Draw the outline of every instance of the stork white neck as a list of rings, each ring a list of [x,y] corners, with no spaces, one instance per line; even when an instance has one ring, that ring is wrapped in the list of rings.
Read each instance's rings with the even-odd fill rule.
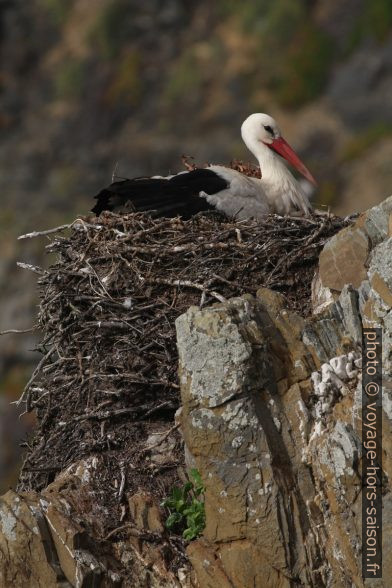
[[[242,137],[246,145],[258,161],[261,171],[261,181],[265,193],[268,199],[281,214],[288,214],[294,205],[307,214],[309,210],[309,204],[306,196],[301,186],[281,159],[280,155],[300,171],[311,183],[316,183],[309,171],[281,135],[281,132],[274,119],[267,114],[257,113],[249,116],[242,125],[241,130]]]
[[[291,179],[295,181],[294,177],[278,155],[272,150],[271,146],[274,140],[281,137],[280,129],[276,125],[275,121],[271,120],[275,124],[275,128],[271,125],[266,125],[273,130],[273,135],[264,129],[264,125],[257,120],[256,115],[250,115],[243,123],[241,129],[241,134],[244,142],[248,148],[258,161],[261,170],[262,180],[267,181],[285,182]]]
[[[248,141],[244,136],[244,141],[248,148],[257,160],[261,171],[262,181],[286,181],[289,179],[296,180],[281,158],[269,147],[261,141]]]

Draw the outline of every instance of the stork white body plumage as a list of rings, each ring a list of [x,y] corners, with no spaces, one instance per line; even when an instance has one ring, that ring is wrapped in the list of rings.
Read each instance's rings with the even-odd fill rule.
[[[240,219],[253,217],[258,218],[270,213],[270,207],[260,179],[249,177],[235,170],[222,166],[212,165],[207,167],[227,182],[227,188],[210,195],[203,191],[199,195],[218,210],[230,217],[235,217]]]
[[[281,135],[281,131],[273,118],[266,114],[257,113],[249,116],[242,125],[241,130],[243,141],[258,161],[261,171],[261,179],[246,176],[228,167],[215,165],[166,177],[138,178],[113,183],[95,197],[98,201],[93,210],[98,215],[103,210],[112,210],[130,200],[136,210],[156,210],[164,216],[174,216],[178,213],[188,217],[203,208],[202,199],[210,205],[230,217],[243,218],[259,218],[271,213],[283,215],[307,215],[311,209],[308,198],[301,185],[286,166],[282,157],[290,163],[309,181],[315,184],[315,179]]]

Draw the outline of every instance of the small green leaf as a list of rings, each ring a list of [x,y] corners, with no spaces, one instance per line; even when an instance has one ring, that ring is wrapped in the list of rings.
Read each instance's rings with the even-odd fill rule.
[[[196,496],[198,496],[205,491],[205,489],[199,471],[194,468],[190,470],[190,476],[193,480],[194,484],[194,492]]]
[[[181,498],[181,499],[176,501],[175,506],[175,510],[179,512],[182,512],[185,506],[186,506],[186,502]]]
[[[205,526],[205,510],[203,496],[205,491],[200,474],[197,469],[193,469],[188,473],[189,479],[182,487],[172,487],[170,494],[161,504],[163,507],[168,508],[170,513],[166,521],[166,528],[171,529],[177,525],[182,525],[184,539],[191,541],[201,534]]]
[[[201,476],[199,472],[196,468],[192,468],[190,471],[190,475],[194,480],[194,481],[198,483],[202,483]]]
[[[189,481],[184,485],[183,492],[184,496],[187,496],[189,492],[189,491],[193,489],[193,483]]]
[[[177,512],[173,512],[175,513],[170,514],[166,521],[166,527],[170,529],[171,528],[176,524],[180,522],[181,522],[182,518],[181,514]]]
[[[171,509],[175,509],[175,504],[176,504],[175,500],[174,500],[170,497],[166,499],[161,503],[161,506]]]
[[[172,498],[177,501],[181,499],[183,499],[183,491],[181,488],[177,487],[173,487],[171,495],[171,499]]]
[[[190,541],[196,537],[196,535],[195,530],[187,528],[183,533],[183,538],[188,541]]]

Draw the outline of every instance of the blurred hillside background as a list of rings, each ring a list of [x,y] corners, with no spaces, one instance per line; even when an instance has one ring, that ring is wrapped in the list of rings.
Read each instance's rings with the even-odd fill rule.
[[[392,192],[392,0],[169,0],[0,0],[0,199],[0,278],[1,330],[32,326],[37,311],[36,276],[15,266],[17,259],[43,266],[49,262],[44,253],[45,239],[17,242],[16,237],[25,232],[48,228],[67,222],[91,209],[92,195],[109,182],[116,161],[120,177],[181,170],[181,154],[194,155],[196,162],[226,163],[232,158],[250,159],[238,133],[241,122],[252,111],[266,112],[277,118],[285,136],[297,150],[320,183],[317,202],[342,215],[368,208],[387,197]],[[0,337],[0,477],[2,490],[15,483],[17,447],[33,424],[30,418],[18,420],[9,402],[19,396],[39,356],[30,351],[36,345],[33,334]]]

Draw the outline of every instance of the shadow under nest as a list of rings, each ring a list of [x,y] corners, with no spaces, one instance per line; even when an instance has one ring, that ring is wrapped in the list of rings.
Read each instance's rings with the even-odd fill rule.
[[[144,487],[161,499],[178,478],[178,467],[183,465],[183,449],[179,432],[173,432],[176,443],[170,462],[161,467],[152,464],[145,449],[146,438],[153,432],[166,432],[173,424],[174,414],[179,405],[175,319],[192,305],[205,306],[247,293],[254,294],[261,286],[277,290],[287,296],[287,307],[305,316],[310,314],[311,283],[321,248],[330,237],[351,222],[334,216],[314,216],[310,218],[291,218],[272,215],[262,220],[233,221],[214,213],[200,213],[190,220],[154,218],[146,213],[117,214],[105,213],[98,219],[90,217],[77,219],[70,227],[69,233],[55,233],[46,248],[57,256],[57,262],[44,272],[39,280],[41,298],[38,323],[43,336],[39,348],[43,356],[24,392],[27,411],[37,411],[37,426],[21,472],[18,491],[42,490],[67,466],[91,455],[100,457],[99,478],[95,481],[100,500],[105,502],[107,520],[102,521],[102,536],[120,523],[120,501],[111,498],[113,479],[122,471],[124,495]]]

